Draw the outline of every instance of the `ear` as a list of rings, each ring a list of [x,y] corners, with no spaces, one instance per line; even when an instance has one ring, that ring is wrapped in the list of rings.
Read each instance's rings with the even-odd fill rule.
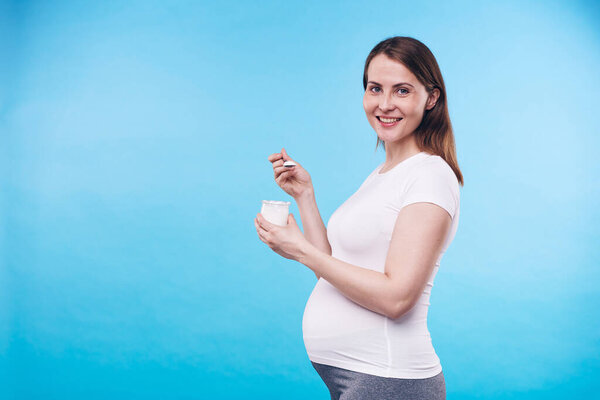
[[[429,95],[426,105],[426,110],[430,110],[431,109],[435,106],[440,95],[440,92],[438,88],[434,88],[432,92]]]

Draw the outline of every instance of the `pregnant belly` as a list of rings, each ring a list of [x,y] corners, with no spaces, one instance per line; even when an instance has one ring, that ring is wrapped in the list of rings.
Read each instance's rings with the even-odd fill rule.
[[[313,290],[308,300],[304,311],[302,324],[303,336],[307,338],[319,338],[345,336],[354,332],[378,330],[383,328],[384,316],[369,310],[354,302],[345,296],[337,289],[324,279],[320,279]]]

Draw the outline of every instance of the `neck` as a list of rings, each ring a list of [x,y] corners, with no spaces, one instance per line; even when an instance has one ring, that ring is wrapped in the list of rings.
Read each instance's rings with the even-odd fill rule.
[[[413,136],[411,135],[403,142],[393,142],[385,144],[386,160],[382,169],[387,170],[391,168],[408,158],[420,152],[421,152],[415,141]]]

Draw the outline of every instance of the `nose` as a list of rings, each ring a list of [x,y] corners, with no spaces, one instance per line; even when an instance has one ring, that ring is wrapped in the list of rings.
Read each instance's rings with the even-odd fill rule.
[[[391,95],[385,95],[380,97],[379,107],[383,112],[391,110],[395,108],[395,105],[392,100]]]

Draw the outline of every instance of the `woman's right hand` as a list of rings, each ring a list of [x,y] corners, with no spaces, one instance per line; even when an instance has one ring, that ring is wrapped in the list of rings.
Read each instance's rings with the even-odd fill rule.
[[[281,153],[275,153],[270,155],[268,159],[272,164],[276,183],[287,193],[295,199],[305,193],[312,190],[312,181],[309,174],[298,162],[291,159],[283,147]],[[297,165],[292,167],[284,167],[283,163],[288,160],[292,161]]]

